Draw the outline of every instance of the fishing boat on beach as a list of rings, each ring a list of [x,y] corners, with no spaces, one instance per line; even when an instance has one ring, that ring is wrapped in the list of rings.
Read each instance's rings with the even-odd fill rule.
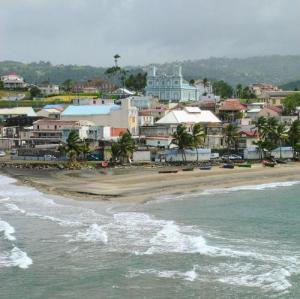
[[[202,170],[211,170],[212,166],[210,165],[202,165],[204,166],[200,166],[199,169]]]
[[[234,164],[230,163],[224,163],[222,167],[223,168],[229,169],[233,169],[234,168]]]
[[[188,168],[183,168],[182,171],[193,171],[194,169],[194,167],[186,167]]]
[[[172,170],[159,170],[158,173],[163,174],[164,174],[178,173],[178,170],[176,169]]]
[[[275,162],[264,160],[263,163],[264,166],[267,167],[274,167],[276,164],[276,162]]]

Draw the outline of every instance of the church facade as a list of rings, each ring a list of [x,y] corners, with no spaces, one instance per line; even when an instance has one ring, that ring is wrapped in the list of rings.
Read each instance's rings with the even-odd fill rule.
[[[196,87],[188,83],[183,79],[181,66],[176,66],[172,75],[162,74],[157,74],[155,65],[153,66],[147,76],[147,84],[145,89],[146,93],[146,96],[151,96],[156,97],[160,100],[164,101],[173,102],[196,101],[201,99],[202,94],[200,90]]]

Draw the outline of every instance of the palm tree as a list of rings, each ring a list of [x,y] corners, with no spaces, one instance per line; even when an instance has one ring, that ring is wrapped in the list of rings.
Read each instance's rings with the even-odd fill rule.
[[[228,156],[230,152],[230,148],[235,147],[236,145],[236,143],[239,137],[238,128],[237,126],[232,124],[228,124],[225,128],[225,139],[227,144],[227,148],[228,154]]]
[[[186,160],[185,152],[184,149],[192,145],[192,135],[187,132],[187,129],[185,125],[181,124],[180,124],[176,127],[176,131],[172,134],[173,139],[171,143],[177,145],[178,147],[178,149],[181,153],[182,157],[182,161],[185,162]]]
[[[65,143],[62,147],[62,149],[69,158],[70,163],[76,162],[77,158],[81,151],[81,146],[82,144],[78,134],[75,130],[71,130],[66,141],[66,145]]]
[[[281,123],[277,125],[275,135],[279,143],[280,149],[280,159],[282,159],[282,144],[286,141],[287,141],[289,136],[287,130],[286,125]]]
[[[118,142],[113,142],[111,146],[111,158],[113,163],[114,163],[119,159],[120,155],[120,146]]]
[[[127,131],[123,133],[118,141],[119,147],[119,154],[121,161],[122,162],[126,161],[126,162],[130,161],[130,157],[131,157],[135,149],[135,143],[129,131]]]
[[[87,156],[90,152],[91,154],[91,149],[89,143],[88,143],[84,140],[80,147],[80,152],[83,154],[83,158],[85,161]]]
[[[300,120],[295,120],[292,124],[288,132],[289,137],[289,141],[291,145],[293,148],[294,158],[295,156],[295,149],[296,145],[300,142]]]
[[[197,163],[198,165],[199,158],[198,151],[198,147],[202,145],[204,145],[203,144],[205,140],[206,135],[204,127],[199,123],[197,123],[193,125],[192,130],[192,142],[194,147],[195,147],[197,155]]]
[[[118,59],[122,57],[118,54],[115,54],[113,57],[114,59],[116,69],[118,66]]]

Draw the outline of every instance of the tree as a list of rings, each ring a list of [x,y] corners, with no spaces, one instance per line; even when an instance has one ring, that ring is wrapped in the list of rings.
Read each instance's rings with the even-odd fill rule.
[[[120,154],[120,146],[118,142],[113,142],[111,146],[111,155],[112,161],[113,163],[117,162],[118,158],[119,160]]]
[[[281,123],[276,126],[275,135],[279,144],[280,148],[280,159],[282,159],[282,146],[285,141],[287,141],[289,136],[287,130],[286,125],[282,123]]]
[[[242,98],[243,87],[242,84],[237,84],[236,89],[236,95],[238,98]]]
[[[214,94],[221,96],[223,98],[228,98],[232,97],[233,93],[233,88],[225,82],[222,79],[221,81],[217,81],[213,83],[213,90]]]
[[[92,152],[91,151],[90,144],[88,143],[84,140],[82,144],[80,146],[80,153],[84,154],[83,155],[83,159],[86,160],[88,154]]]
[[[4,85],[3,81],[0,80],[0,90],[4,89]]]
[[[34,86],[32,88],[31,86],[29,93],[30,91],[30,97],[33,98],[41,96],[41,91],[38,87]]]
[[[74,85],[74,83],[72,79],[69,79],[65,80],[62,84],[64,90],[68,92],[70,92],[72,88]]]
[[[291,115],[296,113],[296,107],[300,106],[300,93],[295,93],[290,95],[289,95],[283,100],[284,108],[284,114],[287,115]]]
[[[118,67],[118,59],[122,57],[118,54],[116,54],[112,57],[114,58],[115,66],[116,67]]]
[[[147,77],[147,73],[139,73],[135,75],[133,74],[132,74],[127,78],[125,80],[125,87],[129,89],[137,91],[141,91],[145,89]]]
[[[81,153],[82,147],[82,143],[77,132],[75,130],[71,130],[66,141],[66,145],[65,143],[62,147],[63,152],[69,157],[69,160],[70,164],[76,163],[78,155]]]
[[[298,144],[299,144],[300,140],[300,120],[295,120],[292,124],[288,132],[289,141],[292,147],[293,147],[294,155],[295,157],[295,149]]]
[[[190,85],[194,85],[195,84],[195,80],[194,79],[190,79],[189,82]]]
[[[131,160],[130,159],[135,149],[135,143],[129,131],[125,131],[120,137],[118,141],[119,151],[119,156],[122,163],[125,161],[127,162]]]
[[[182,161],[185,162],[186,160],[185,152],[184,149],[193,145],[192,135],[188,133],[186,126],[182,124],[180,124],[176,127],[176,131],[172,134],[173,139],[171,143],[177,145],[178,147],[178,149],[181,153],[182,157]]]
[[[239,137],[238,128],[237,126],[232,124],[228,124],[225,128],[225,139],[227,144],[227,148],[228,154],[229,156],[230,150],[233,146],[234,148],[236,147],[236,143]]]
[[[199,123],[196,123],[192,128],[192,143],[195,149],[196,149],[197,157],[197,164],[199,160],[198,150],[198,147],[204,144],[206,134],[205,131],[204,127]]]

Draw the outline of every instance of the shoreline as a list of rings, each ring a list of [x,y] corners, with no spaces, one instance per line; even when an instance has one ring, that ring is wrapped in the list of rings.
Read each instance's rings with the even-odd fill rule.
[[[300,180],[300,163],[292,162],[293,163],[278,165],[274,168],[263,167],[262,165],[256,164],[251,168],[244,168],[226,169],[215,167],[209,171],[205,171],[197,169],[190,172],[184,172],[180,171],[175,174],[159,174],[157,168],[151,168],[143,167],[106,170],[107,174],[102,170],[89,170],[67,171],[48,169],[28,169],[0,168],[0,174],[6,175],[15,178],[19,184],[30,186],[44,193],[61,196],[77,200],[98,201],[107,201],[123,203],[145,203],[149,201],[154,200],[162,196],[186,194],[214,189],[220,189],[250,185]]]

